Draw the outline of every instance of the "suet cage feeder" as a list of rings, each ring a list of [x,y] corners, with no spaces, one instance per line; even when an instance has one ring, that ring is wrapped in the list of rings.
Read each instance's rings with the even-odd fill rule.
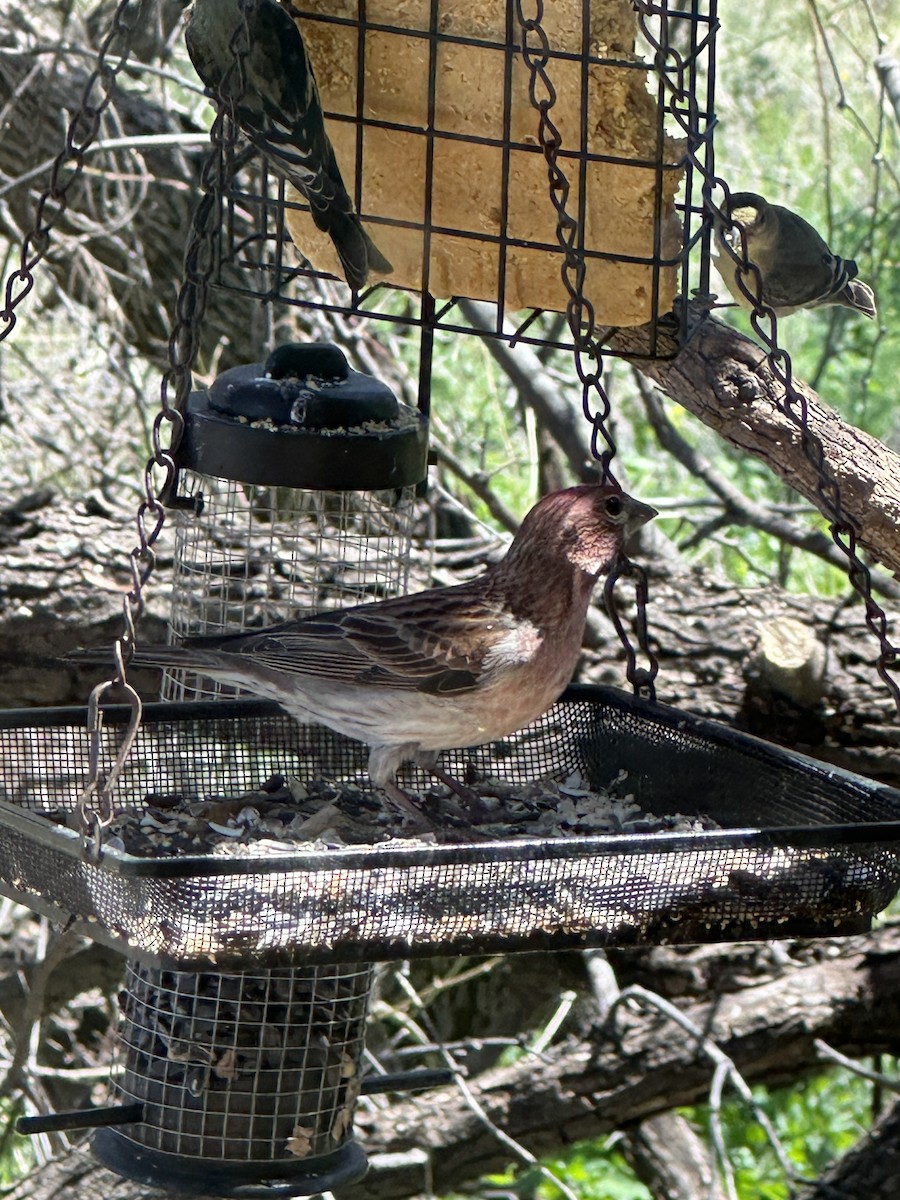
[[[301,194],[261,172],[238,171],[224,191],[218,285],[308,309],[355,313],[423,331],[420,388],[428,392],[434,331],[570,349],[576,344],[560,313],[572,315],[552,190],[580,228],[573,250],[584,260],[583,298],[592,309],[592,328],[584,304],[574,316],[584,334],[600,339],[612,328],[646,326],[646,355],[670,356],[686,335],[672,311],[675,298],[709,282],[698,164],[711,165],[715,3],[632,4],[630,0],[558,0],[537,9],[545,38],[536,39],[530,6],[515,0],[300,1],[292,7],[318,79],[327,125],[345,181],[366,227],[395,268],[357,295],[323,284],[322,271],[343,278],[330,238],[317,229]],[[463,297],[497,306],[488,327],[476,325],[459,301]],[[702,251],[698,278],[689,269],[693,250]],[[226,146],[223,178],[234,175]],[[548,186],[548,146],[554,158]]]
[[[639,825],[610,835],[512,836],[470,844],[385,844],[322,849],[261,841],[141,855],[113,837],[88,839],[75,819],[88,777],[107,777],[133,710],[104,703],[100,728],[89,732],[84,708],[0,712],[0,892],[121,951],[128,959],[110,1125],[95,1136],[97,1156],[120,1173],[187,1195],[308,1195],[358,1179],[366,1158],[352,1138],[353,1107],[368,1083],[360,1068],[372,962],[400,957],[849,933],[866,929],[900,886],[900,792],[669,708],[609,689],[574,687],[539,721],[500,743],[444,754],[443,768],[524,784],[546,778],[631,797],[642,815],[676,813],[712,827],[646,834]],[[467,333],[563,349],[602,344],[608,327],[646,326],[646,354],[668,353],[685,334],[671,314],[674,297],[707,287],[707,235],[694,184],[711,177],[715,2],[661,5],[623,0],[556,0],[545,8],[542,44],[520,0],[303,0],[299,13],[340,164],[364,223],[396,269],[357,295],[326,278],[336,267],[301,198],[257,169],[235,171],[230,139],[220,146],[219,226],[209,283],[266,301],[369,318],[420,330],[419,409],[401,415],[378,387],[334,424],[350,373],[332,346],[304,371],[291,347],[189,396],[177,466],[172,636],[257,627],[298,613],[385,597],[406,590],[413,491],[425,476],[433,335]],[[139,823],[159,799],[251,802],[272,776],[309,780],[322,773],[366,786],[365,748],[319,726],[301,727],[266,701],[222,698],[221,687],[197,676],[168,676],[161,703],[148,705],[109,799]],[[555,195],[574,222],[578,240],[569,249],[585,273],[572,284]],[[475,328],[460,298],[491,301],[494,323]],[[426,779],[410,766],[399,783],[421,791]],[[690,252],[700,247],[699,277],[690,276]],[[323,408],[322,379],[339,385]]]

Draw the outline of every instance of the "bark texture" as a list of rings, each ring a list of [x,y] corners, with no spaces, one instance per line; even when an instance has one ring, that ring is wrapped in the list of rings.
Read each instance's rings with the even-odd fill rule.
[[[638,369],[733,446],[765,462],[769,469],[823,511],[822,484],[814,464],[818,451],[810,459],[800,425],[780,412],[778,403],[785,403],[786,391],[761,346],[694,306],[690,311],[693,332],[686,346],[671,359],[635,359]],[[872,436],[846,422],[801,380],[795,378],[792,383],[798,399],[789,406],[798,421],[804,412],[809,432],[820,445],[832,479],[838,486],[842,513],[863,546],[894,575],[900,572],[900,457]],[[647,329],[620,331],[614,342],[617,349],[635,352],[648,347]],[[826,488],[826,494],[834,501],[834,490]]]

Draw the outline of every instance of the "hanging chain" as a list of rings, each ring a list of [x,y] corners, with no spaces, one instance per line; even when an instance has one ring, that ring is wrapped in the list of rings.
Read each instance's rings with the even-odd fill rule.
[[[68,123],[64,146],[52,163],[48,184],[37,200],[32,227],[23,237],[18,266],[11,271],[6,282],[3,308],[0,312],[0,342],[11,333],[18,320],[17,308],[35,287],[34,271],[49,251],[52,231],[69,207],[71,190],[82,177],[86,154],[98,135],[104,113],[114,99],[118,77],[127,62],[134,25],[125,15],[130,6],[139,7],[139,0],[119,0],[109,31],[101,43],[96,66],[84,82],[79,105]],[[136,692],[126,682],[117,647],[122,682],[131,712],[128,726],[109,779],[102,780],[99,753],[102,722],[99,700],[108,683],[94,688],[88,702],[88,725],[90,734],[89,781],[76,806],[76,815],[83,831],[92,835],[92,853],[98,855],[102,828],[111,820],[110,787],[123,766],[140,723],[141,702]],[[97,804],[89,809],[89,802],[95,795]],[[98,86],[101,94],[98,99],[94,96]]]
[[[617,450],[609,427],[610,403],[602,382],[603,358],[593,332],[595,327],[595,309],[584,293],[586,266],[579,222],[567,210],[571,185],[558,159],[563,139],[550,114],[558,98],[547,69],[551,57],[549,41],[542,25],[544,0],[534,0],[535,16],[526,17],[522,0],[516,0],[517,17],[523,38],[522,57],[530,72],[529,89],[530,102],[539,115],[538,139],[547,165],[550,198],[557,215],[556,237],[563,253],[561,276],[567,295],[566,316],[574,347],[574,362],[582,388],[582,409],[591,426],[590,452],[600,465],[602,481],[616,481],[610,464]],[[635,693],[654,700],[658,662],[649,645],[647,618],[648,584],[645,570],[622,555],[607,579],[604,593],[610,615],[626,654],[626,676]],[[615,607],[614,586],[624,574],[635,578],[637,643],[648,665],[638,666],[637,652]]]
[[[234,60],[222,83],[222,94],[229,90],[230,77],[239,80],[226,102],[221,94],[210,136],[212,148],[201,171],[201,198],[194,212],[185,253],[183,280],[176,300],[176,320],[168,344],[169,367],[161,383],[161,408],[153,423],[151,437],[152,456],[145,466],[143,481],[144,495],[135,514],[138,542],[129,555],[132,584],[123,601],[124,631],[114,645],[115,675],[93,689],[88,699],[89,777],[75,808],[82,832],[90,838],[89,852],[100,857],[102,832],[113,817],[112,792],[128,758],[141,723],[142,705],[136,690],[127,682],[127,666],[134,652],[136,624],[144,609],[143,590],[156,563],[154,546],[165,524],[165,503],[178,504],[176,454],[182,439],[191,372],[215,262],[213,231],[224,184],[226,152],[235,145],[236,127],[228,115],[243,90],[243,59],[250,48],[246,12],[253,0],[241,0],[241,20],[230,41]],[[126,18],[127,9],[137,0],[120,0],[98,54],[97,64],[84,85],[80,104],[68,125],[65,144],[51,167],[49,183],[37,202],[32,228],[24,237],[18,264],[6,281],[4,309],[0,310],[0,342],[12,332],[17,320],[16,309],[34,287],[34,271],[48,251],[52,231],[69,206],[71,188],[82,175],[86,153],[97,136],[103,115],[115,96],[117,78],[126,63],[133,26]],[[102,697],[113,690],[125,697],[131,712],[110,773],[104,776],[101,764],[101,733],[103,726]],[[232,173],[253,155],[250,151],[230,164]],[[162,471],[163,485],[156,491],[154,471]],[[91,99],[98,83],[103,93],[98,101]],[[164,425],[170,426],[167,441],[163,435]]]
[[[140,700],[127,679],[127,667],[135,651],[136,626],[145,608],[143,591],[156,565],[155,544],[165,524],[166,507],[185,507],[185,501],[177,495],[177,453],[183,437],[192,370],[216,259],[214,239],[221,197],[228,178],[255,153],[250,149],[230,162],[226,161],[238,137],[232,113],[243,91],[243,61],[250,49],[247,13],[254,0],[240,0],[240,20],[231,37],[232,61],[222,80],[210,133],[211,149],[202,166],[200,178],[201,197],[194,210],[185,249],[182,280],[176,300],[175,321],[168,343],[169,366],[161,381],[160,406],[151,429],[151,454],[143,474],[144,495],[136,512],[137,544],[128,555],[132,584],[123,601],[124,630],[114,644],[115,676],[94,688],[89,701],[89,717],[93,713],[92,738],[97,740],[102,716],[98,701],[106,692],[124,690],[132,706],[132,718],[108,778],[101,778],[98,755],[92,750],[89,780],[79,807],[85,831],[94,833],[94,845],[99,848],[101,829],[112,817],[111,791],[124,766],[140,722]],[[162,485],[156,487],[156,472],[162,472]],[[96,796],[96,804],[88,809],[87,798]],[[198,511],[200,499],[186,504]],[[230,87],[232,77],[237,80],[237,88]],[[162,432],[168,424],[168,439]]]
[[[82,176],[86,153],[98,134],[102,117],[114,97],[118,76],[126,64],[134,26],[125,18],[129,6],[140,7],[141,0],[119,0],[110,29],[100,46],[96,66],[84,83],[79,106],[68,123],[64,145],[51,166],[49,182],[37,201],[32,228],[23,238],[17,267],[10,272],[5,285],[4,307],[0,311],[0,342],[10,334],[17,321],[16,308],[34,288],[34,271],[49,250],[51,231],[68,209],[70,190]],[[91,99],[98,85],[103,95],[95,102]]]
[[[737,285],[751,306],[750,325],[763,345],[769,369],[783,390],[783,395],[773,397],[777,410],[799,431],[801,450],[817,475],[817,507],[829,521],[834,542],[847,559],[849,583],[863,601],[866,625],[878,643],[879,652],[875,665],[878,676],[884,682],[900,714],[900,687],[891,672],[897,668],[900,652],[889,638],[887,616],[872,594],[872,574],[857,552],[858,533],[843,508],[840,485],[829,464],[820,438],[809,428],[807,398],[794,386],[792,361],[788,353],[777,344],[777,318],[773,310],[762,303],[762,277],[747,253],[745,228],[726,215],[730,207],[730,192],[727,183],[715,174],[711,144],[705,145],[706,161],[697,152],[690,132],[697,117],[697,98],[685,83],[682,59],[666,39],[656,38],[646,20],[655,10],[646,0],[633,0],[644,35],[655,50],[655,66],[673,100],[669,109],[688,136],[688,156],[703,180],[704,209],[723,229],[736,234],[739,245],[734,248],[725,240],[724,251],[735,264]],[[721,206],[714,204],[711,194],[719,187],[725,195]]]

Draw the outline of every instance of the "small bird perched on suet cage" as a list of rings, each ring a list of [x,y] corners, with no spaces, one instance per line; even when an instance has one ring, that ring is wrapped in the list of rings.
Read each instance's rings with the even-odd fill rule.
[[[193,669],[277,702],[300,722],[317,722],[370,745],[369,778],[421,827],[423,813],[394,780],[400,765],[412,759],[468,798],[466,790],[435,767],[439,751],[496,741],[533,721],[558,698],[573,675],[581,648],[588,605],[595,580],[611,568],[628,535],[655,516],[655,510],[624,494],[616,484],[574,486],[543,497],[525,517],[505,557],[471,582],[320,614],[254,631],[188,639],[180,646],[143,646],[135,650],[134,665]]]
[[[197,73],[216,99],[231,105],[238,125],[271,168],[301,192],[308,202],[315,225],[332,239],[348,283],[357,291],[366,285],[371,270],[381,275],[391,273],[391,263],[381,254],[362,225],[346,188],[325,126],[317,84],[299,29],[276,0],[258,0],[244,5],[238,0],[195,0],[188,11],[185,33],[186,45]],[[247,45],[242,47],[241,28],[246,19]]]
[[[837,305],[853,309],[872,319],[878,316],[872,289],[857,278],[857,263],[834,254],[814,227],[790,209],[768,202],[760,195],[748,192],[731,193],[720,217],[714,212],[716,265],[729,291],[738,305],[753,310],[756,283],[753,272],[742,267],[742,239],[748,263],[757,268],[760,278],[759,301],[781,318],[803,308]],[[721,217],[734,223],[729,227]]]

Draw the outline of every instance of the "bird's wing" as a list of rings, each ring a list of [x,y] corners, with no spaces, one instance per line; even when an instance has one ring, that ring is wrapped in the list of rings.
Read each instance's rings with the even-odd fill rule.
[[[258,125],[259,146],[267,153],[276,155],[279,163],[315,207],[334,206],[345,212],[352,212],[352,203],[344,185],[331,142],[327,135],[316,81],[300,32],[288,13],[275,2],[258,5],[253,20],[253,85],[262,104],[263,116]],[[255,131],[251,128],[246,130],[251,137]]]
[[[826,251],[810,270],[807,262],[793,263],[789,261],[780,263],[778,267],[765,273],[765,302],[777,309],[782,306],[804,307],[814,307],[818,304],[830,302],[847,287],[852,277],[843,259]],[[798,286],[802,280],[806,284],[802,287]],[[851,264],[855,275],[855,264]]]
[[[814,226],[792,211],[778,206],[772,206],[780,217],[780,234],[777,245],[766,255],[765,272],[766,302],[775,308],[811,306],[826,299],[846,285],[848,264],[831,252],[827,244]]]
[[[321,678],[340,683],[369,685],[434,694],[459,694],[479,688],[496,670],[525,660],[535,649],[535,633],[528,623],[517,622],[480,597],[469,597],[465,585],[429,594],[430,599],[423,604],[421,595],[370,605],[283,624],[258,635],[216,639],[218,649],[236,651],[271,669]],[[196,639],[191,645],[210,644],[204,639]]]

